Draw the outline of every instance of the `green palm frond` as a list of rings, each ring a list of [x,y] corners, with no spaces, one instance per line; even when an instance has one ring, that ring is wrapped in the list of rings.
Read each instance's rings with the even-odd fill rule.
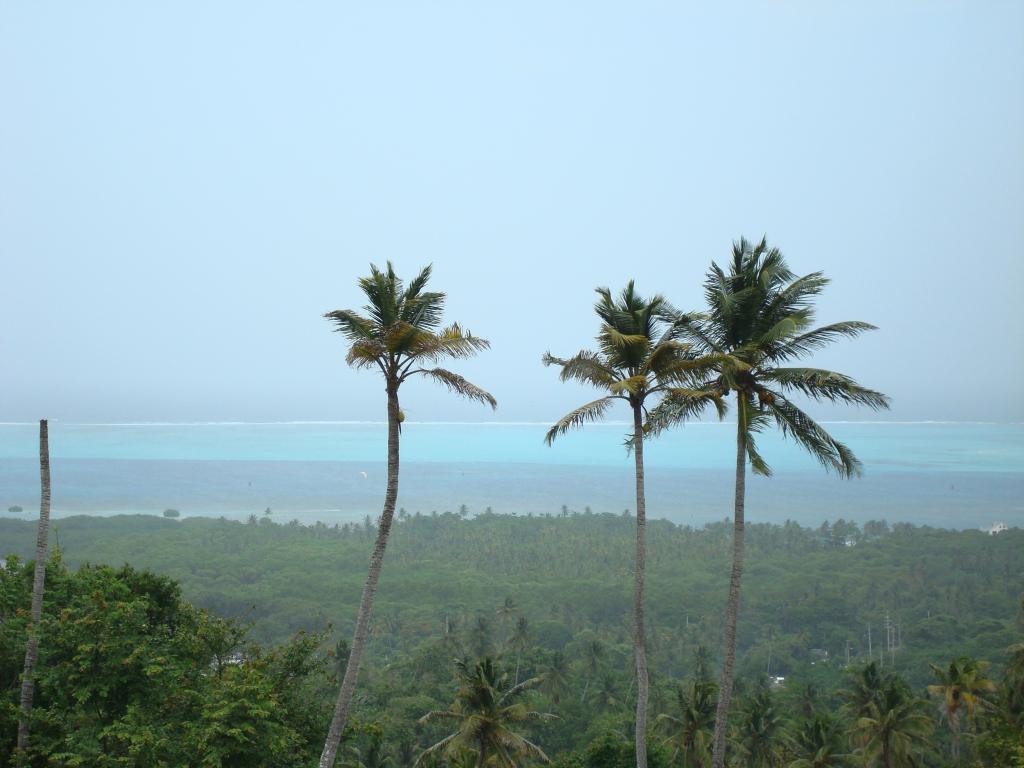
[[[374,338],[374,324],[372,320],[362,316],[353,310],[336,310],[324,314],[325,318],[331,321],[335,326],[335,331],[344,334],[350,341],[360,341]]]
[[[583,405],[567,414],[548,430],[545,437],[545,442],[549,445],[559,436],[586,423],[593,422],[601,419],[614,402],[615,397],[607,396]]]
[[[867,331],[877,330],[876,326],[869,323],[858,321],[847,321],[823,326],[815,329],[792,337],[782,339],[765,353],[765,359],[771,362],[780,362],[805,356],[843,338],[854,338]]]
[[[656,436],[667,429],[678,425],[699,415],[709,404],[714,407],[719,418],[723,418],[727,411],[727,405],[718,390],[698,390],[674,387],[666,390],[663,399],[648,413],[644,428],[645,433]]]
[[[587,350],[582,350],[573,357],[566,359],[553,357],[548,351],[541,360],[545,366],[554,365],[561,367],[560,377],[561,381],[577,381],[583,383],[588,383],[599,388],[609,388],[616,381],[617,375],[597,354]]]
[[[441,368],[433,368],[431,369],[416,369],[409,371],[407,375],[420,374],[446,386],[449,390],[465,398],[488,405],[495,409],[497,404],[496,400],[492,395],[481,388],[473,384],[460,375]]]
[[[882,393],[862,387],[849,377],[832,371],[813,368],[773,368],[762,372],[762,378],[776,383],[785,390],[795,390],[816,400],[862,405],[878,410],[888,408],[890,399]]]
[[[769,410],[784,435],[793,438],[827,469],[847,478],[862,475],[862,464],[848,447],[834,438],[812,418],[780,394],[774,394],[773,401],[765,403],[765,407]]]

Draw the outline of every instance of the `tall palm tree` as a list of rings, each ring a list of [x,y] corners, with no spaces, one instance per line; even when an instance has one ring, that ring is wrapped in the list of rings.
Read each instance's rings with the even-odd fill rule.
[[[939,708],[940,714],[947,722],[951,733],[951,756],[955,764],[960,763],[960,738],[965,714],[969,723],[974,718],[977,708],[986,702],[981,694],[996,691],[995,683],[983,675],[989,663],[966,657],[960,657],[951,661],[947,669],[934,664],[930,665],[937,682],[927,688],[929,694],[940,698]]]
[[[16,744],[19,751],[27,748],[30,734],[30,721],[34,699],[34,672],[38,655],[41,615],[44,591],[48,548],[48,532],[51,501],[51,482],[48,441],[48,420],[41,420],[39,424],[39,447],[41,490],[40,515],[38,524],[31,610],[31,622],[28,628],[20,701],[20,715]]]
[[[668,733],[664,743],[673,745],[672,761],[681,758],[681,768],[705,768],[710,762],[716,703],[717,684],[706,680],[696,679],[691,681],[688,687],[680,686],[677,695],[680,715],[660,714],[655,723]]]
[[[580,699],[581,704],[584,703],[588,689],[594,679],[602,669],[605,653],[605,646],[600,640],[595,638],[584,644],[582,659],[582,668],[586,678],[585,684]]]
[[[448,756],[468,749],[476,754],[476,767],[481,768],[493,757],[499,765],[514,768],[524,759],[538,759],[546,763],[551,761],[542,749],[519,733],[517,729],[532,721],[543,721],[555,719],[554,715],[533,711],[518,700],[524,692],[540,683],[541,679],[535,676],[517,685],[508,685],[508,675],[498,669],[493,659],[487,657],[473,664],[464,660],[455,661],[460,684],[455,701],[450,709],[429,712],[420,719],[419,723],[428,723],[436,720],[449,719],[459,723],[456,730],[423,752],[417,763],[430,756],[441,754]]]
[[[424,290],[432,272],[428,265],[406,287],[389,262],[383,271],[371,264],[371,275],[359,279],[359,285],[368,300],[364,314],[349,309],[332,311],[325,315],[349,343],[347,363],[357,368],[378,369],[384,378],[387,401],[388,440],[387,484],[383,508],[359,609],[348,662],[320,762],[320,768],[331,768],[345,727],[365,645],[374,596],[390,531],[398,493],[400,431],[404,416],[399,403],[399,388],[412,376],[423,376],[445,386],[457,394],[496,407],[493,396],[449,370],[434,365],[443,358],[466,359],[489,347],[489,343],[454,324],[440,328],[445,294]]]
[[[866,704],[863,712],[856,720],[850,734],[866,764],[879,765],[883,768],[909,768],[918,764],[913,757],[913,749],[928,747],[933,724],[925,709],[925,702],[913,695],[905,681],[894,673],[885,676],[880,690],[874,699]]]
[[[785,366],[840,338],[856,336],[874,326],[854,320],[813,328],[813,301],[829,282],[820,271],[796,278],[777,248],[769,248],[763,238],[756,246],[743,239],[733,245],[732,259],[726,271],[713,262],[706,278],[704,289],[708,310],[704,315],[681,316],[677,322],[681,338],[691,341],[697,354],[714,355],[717,362],[717,385],[724,396],[734,392],[737,418],[733,556],[727,603],[723,666],[716,721],[713,767],[724,768],[727,721],[731,700],[744,547],[745,482],[747,461],[755,474],[770,475],[770,468],[757,450],[754,435],[774,423],[827,468],[846,478],[861,474],[861,465],[850,449],[835,439],[789,398],[799,394],[814,400],[867,406],[874,409],[888,408],[887,396],[863,387],[845,375],[822,369]],[[663,423],[670,414],[658,414]]]
[[[695,413],[709,403],[720,403],[717,392],[704,391],[694,386],[708,366],[706,361],[693,359],[688,346],[678,341],[674,310],[662,296],[657,295],[648,300],[638,295],[631,280],[615,300],[608,288],[596,288],[599,298],[594,308],[602,324],[597,339],[599,352],[584,350],[565,360],[545,353],[543,364],[560,366],[562,381],[574,381],[591,385],[605,393],[601,397],[572,411],[550,428],[545,439],[549,445],[559,436],[572,429],[601,419],[617,401],[625,401],[631,409],[633,428],[628,444],[634,454],[636,501],[636,540],[634,602],[634,648],[637,688],[635,739],[637,768],[646,768],[646,718],[648,694],[648,678],[645,647],[644,602],[646,543],[646,515],[644,461],[644,424],[648,403],[667,396],[673,397],[678,412]]]
[[[508,642],[509,648],[516,653],[516,661],[514,681],[516,685],[519,683],[519,678],[521,655],[530,647],[531,639],[531,631],[528,619],[523,616],[519,616],[512,634]]]

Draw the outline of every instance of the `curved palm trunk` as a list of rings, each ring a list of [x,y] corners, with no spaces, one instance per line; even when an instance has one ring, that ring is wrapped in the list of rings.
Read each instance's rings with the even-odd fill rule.
[[[51,500],[51,485],[48,444],[48,422],[41,419],[39,430],[40,450],[41,503],[38,526],[31,611],[31,622],[29,626],[24,665],[20,701],[20,716],[17,737],[17,750],[27,749],[30,733],[30,720],[34,698],[34,672],[38,654],[40,623],[45,581],[45,573],[47,557],[48,530]]]
[[[646,546],[645,539],[646,518],[642,418],[642,405],[636,402],[633,406],[634,414],[634,445],[636,492],[636,547],[634,613],[635,618],[634,641],[637,687],[637,698],[635,730],[636,763],[638,768],[647,768],[646,739],[646,725],[648,690],[648,676],[645,646],[644,603]]]
[[[325,745],[318,768],[332,768],[347,720],[368,632],[370,616],[397,500],[399,472],[399,433],[400,417],[397,384],[387,386],[388,406],[388,455],[387,484],[383,510],[379,523],[378,533],[370,561],[368,576],[364,586],[348,661]]]
[[[745,404],[742,395],[738,396],[736,476],[735,481],[733,559],[727,603],[725,637],[725,653],[715,721],[712,763],[712,768],[724,768],[725,763],[726,729],[732,691],[736,644],[736,631],[743,564],[744,540],[745,466],[746,457]]]

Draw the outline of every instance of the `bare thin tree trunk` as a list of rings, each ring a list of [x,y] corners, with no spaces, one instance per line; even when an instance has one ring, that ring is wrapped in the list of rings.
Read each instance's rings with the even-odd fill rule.
[[[636,763],[638,768],[647,768],[646,741],[646,727],[648,692],[648,677],[645,644],[644,601],[646,546],[645,540],[646,518],[644,463],[643,452],[642,406],[638,403],[633,405],[634,415],[634,446],[636,489],[636,547],[634,613],[635,622],[634,637],[634,646],[636,666],[637,696],[635,731]]]
[[[319,764],[319,768],[332,768],[347,720],[368,633],[370,616],[397,500],[399,473],[399,438],[400,416],[397,385],[387,386],[388,404],[388,469],[387,484],[383,510],[362,596],[348,661],[324,749]]]
[[[24,750],[28,747],[30,732],[30,720],[34,698],[34,674],[38,653],[40,625],[45,581],[45,573],[47,557],[48,533],[51,499],[51,484],[48,443],[48,422],[41,419],[39,428],[41,493],[40,515],[38,525],[31,611],[31,622],[28,629],[20,702],[20,715],[17,738],[17,750]]]
[[[738,407],[736,473],[735,484],[733,557],[727,604],[725,636],[725,652],[719,696],[717,704],[713,745],[712,768],[725,768],[726,730],[732,691],[736,646],[736,632],[743,565],[744,545],[745,464],[746,458],[745,423],[745,404],[741,393],[737,397]]]

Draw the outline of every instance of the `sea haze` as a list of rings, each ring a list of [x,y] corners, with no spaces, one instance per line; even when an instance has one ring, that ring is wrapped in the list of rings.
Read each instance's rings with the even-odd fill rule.
[[[341,523],[379,514],[384,485],[386,428],[379,423],[183,424],[67,424],[50,422],[54,516],[179,510],[183,516],[207,515],[243,518],[270,508],[277,521]],[[830,431],[853,448],[865,464],[864,477],[847,482],[827,474],[793,444],[774,432],[761,435],[758,446],[776,471],[772,477],[748,481],[748,518],[753,522],[797,522],[816,525],[826,519],[875,519],[958,528],[986,527],[995,521],[1024,526],[1024,424],[848,422],[828,424]],[[625,448],[626,424],[595,425],[561,438],[550,448],[542,443],[546,424],[474,424],[406,423],[403,427],[401,505],[411,514],[456,511],[464,503],[472,514],[490,507],[498,513],[559,514],[564,504],[571,510],[621,513],[633,509],[632,460]],[[649,515],[694,525],[730,517],[735,449],[734,424],[695,423],[652,440],[647,449]],[[0,424],[0,514],[34,517],[38,504],[37,427],[33,424]],[[5,512],[13,505],[24,507],[21,513]]]

